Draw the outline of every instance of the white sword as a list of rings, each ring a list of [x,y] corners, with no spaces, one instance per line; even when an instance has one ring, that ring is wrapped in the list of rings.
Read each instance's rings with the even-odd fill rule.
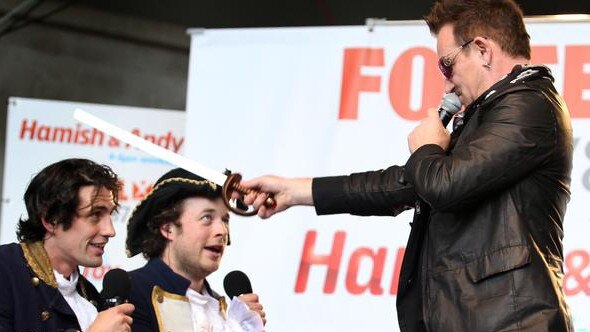
[[[85,124],[95,128],[103,132],[145,152],[200,176],[221,186],[225,184],[227,177],[225,174],[207,167],[197,162],[144,139],[101,119],[81,109],[75,109],[73,117],[77,120]]]
[[[251,190],[240,187],[239,182],[242,177],[238,174],[231,174],[228,181],[228,175],[212,169],[199,163],[144,139],[114,125],[78,108],[74,110],[73,118],[79,121],[103,132],[147,153],[200,176],[210,181],[219,185],[223,188],[223,198],[229,208],[236,213],[242,215],[254,215],[257,211],[246,211],[236,208],[228,203],[231,196],[231,191],[235,190],[244,194],[248,194]],[[265,203],[267,207],[275,207],[276,203],[270,194]]]

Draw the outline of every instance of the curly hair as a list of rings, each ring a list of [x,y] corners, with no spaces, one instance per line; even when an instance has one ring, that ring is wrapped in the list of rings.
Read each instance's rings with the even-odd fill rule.
[[[146,234],[142,244],[142,254],[147,259],[161,256],[165,249],[169,241],[163,237],[160,232],[160,226],[170,223],[180,227],[180,217],[183,211],[183,204],[184,200],[179,200],[165,208],[152,218],[147,221]]]
[[[432,34],[437,35],[442,27],[447,24],[452,24],[454,28],[454,36],[457,41],[466,41],[476,36],[485,37],[496,41],[503,51],[512,56],[530,59],[530,37],[527,32],[524,23],[522,9],[512,0],[439,0],[434,4],[429,13],[424,18]]]
[[[24,197],[28,218],[19,218],[16,235],[20,242],[34,242],[42,240],[46,234],[46,230],[42,222],[44,220],[54,225],[63,225],[64,230],[69,229],[75,216],[79,203],[79,191],[82,186],[93,186],[97,188],[105,188],[112,193],[115,205],[118,208],[118,198],[121,184],[117,176],[109,166],[98,164],[90,160],[72,158],[57,162],[46,167],[33,177],[25,192]]]

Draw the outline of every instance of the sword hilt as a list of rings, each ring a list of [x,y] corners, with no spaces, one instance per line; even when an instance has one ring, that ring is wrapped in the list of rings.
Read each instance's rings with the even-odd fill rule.
[[[244,187],[239,184],[242,178],[240,174],[227,171],[226,173],[227,177],[222,189],[222,194],[225,205],[233,212],[239,215],[246,216],[252,216],[257,214],[258,210],[254,209],[250,211],[248,210],[246,205],[239,201],[238,200],[237,207],[232,205],[228,202],[230,201],[232,192],[236,191],[243,195],[246,195],[252,193],[259,193],[258,191]],[[265,207],[272,208],[276,207],[276,201],[271,193],[269,194],[264,203]],[[240,207],[244,207],[243,209]]]

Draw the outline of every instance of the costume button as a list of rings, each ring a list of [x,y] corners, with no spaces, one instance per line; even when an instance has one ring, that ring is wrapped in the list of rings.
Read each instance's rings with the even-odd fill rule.
[[[32,280],[31,281],[34,287],[35,287],[39,286],[40,282],[39,278],[38,277],[34,277],[30,279]]]
[[[45,321],[49,319],[50,317],[50,312],[48,311],[44,311],[41,313],[41,317],[42,321]]]
[[[162,294],[158,294],[157,296],[157,300],[159,303],[163,303],[164,299],[164,298]]]

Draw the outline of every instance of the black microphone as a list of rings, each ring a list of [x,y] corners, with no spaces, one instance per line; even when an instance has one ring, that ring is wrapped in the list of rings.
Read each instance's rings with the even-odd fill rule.
[[[450,121],[453,116],[461,109],[461,103],[458,97],[455,93],[448,93],[443,96],[441,103],[438,112],[439,112],[439,116],[442,122],[444,127],[446,127]]]
[[[128,273],[124,270],[119,268],[115,268],[108,271],[105,275],[103,281],[103,288],[101,292],[101,296],[104,300],[108,309],[127,302],[130,293],[131,283]]]
[[[248,294],[253,293],[252,287],[249,279],[246,274],[238,270],[230,272],[225,276],[223,283],[225,291],[228,296],[231,300],[234,296],[238,296],[244,294]]]

